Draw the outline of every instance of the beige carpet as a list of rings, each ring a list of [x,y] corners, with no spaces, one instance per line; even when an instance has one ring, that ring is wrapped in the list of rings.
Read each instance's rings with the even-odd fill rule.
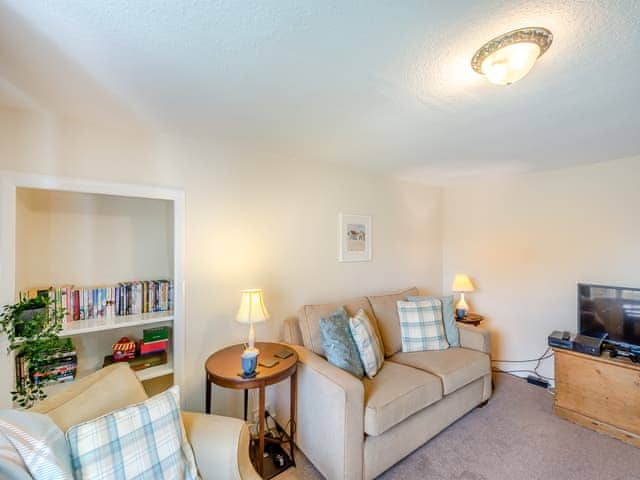
[[[496,378],[496,391],[486,407],[474,410],[379,477],[383,480],[412,479],[447,480],[613,480],[640,480],[640,450],[619,441],[578,426],[553,416],[551,412],[553,397],[544,389],[527,384],[524,380],[500,373]],[[278,476],[276,480],[314,480],[323,478],[302,455],[298,454],[298,466]]]

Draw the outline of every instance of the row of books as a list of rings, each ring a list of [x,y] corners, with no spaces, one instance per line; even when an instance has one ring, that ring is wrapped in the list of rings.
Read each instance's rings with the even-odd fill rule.
[[[64,322],[68,323],[77,320],[93,319],[101,317],[129,315],[173,310],[173,282],[168,280],[151,280],[146,281],[121,282],[116,285],[95,287],[76,287],[72,286],[29,288],[25,294],[20,293],[21,298],[34,298],[38,296],[46,296],[54,302],[56,310],[65,312]]]
[[[77,372],[77,355],[75,350],[58,352],[47,357],[44,364],[37,371],[25,361],[24,355],[16,357],[16,376],[18,381],[18,385],[22,385],[28,377],[35,383],[43,382],[52,383],[69,382],[74,380]]]

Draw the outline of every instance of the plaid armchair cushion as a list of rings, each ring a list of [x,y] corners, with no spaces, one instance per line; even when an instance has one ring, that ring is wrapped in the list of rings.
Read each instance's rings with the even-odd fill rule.
[[[71,427],[67,433],[67,437],[71,450],[72,465],[76,479],[117,479],[121,480],[134,479],[179,479],[190,480],[198,478],[194,457],[182,424],[179,407],[179,387],[174,387],[141,403],[120,409],[90,421]]]

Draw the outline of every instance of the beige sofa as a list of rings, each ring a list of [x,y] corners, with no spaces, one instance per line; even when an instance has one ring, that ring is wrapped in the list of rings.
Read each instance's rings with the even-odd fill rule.
[[[480,328],[458,324],[461,346],[441,351],[402,353],[400,329],[396,302],[419,293],[413,288],[397,294],[355,298],[337,303],[303,306],[297,319],[285,320],[284,339],[299,355],[297,390],[297,445],[321,473],[329,479],[373,479],[462,416],[490,398],[492,390],[490,359],[491,344],[488,332]],[[327,362],[323,355],[319,324],[320,318],[334,311],[343,304],[351,316],[362,307],[370,317],[376,318],[387,358],[380,372],[372,379],[361,380]],[[277,414],[287,411],[288,385],[284,382],[277,387]]]
[[[146,400],[147,396],[143,387],[135,374],[126,363],[116,363],[73,383],[66,390],[35,405],[30,411],[48,415],[64,432],[76,424],[93,419],[117,409]],[[249,444],[250,436],[247,424],[239,419],[191,412],[181,412],[184,426],[195,457],[198,470],[203,480],[213,479],[258,480],[261,478],[254,469],[249,459]]]

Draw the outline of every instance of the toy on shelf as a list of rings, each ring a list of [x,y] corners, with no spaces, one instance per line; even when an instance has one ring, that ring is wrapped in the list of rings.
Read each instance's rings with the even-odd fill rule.
[[[136,342],[126,337],[122,337],[118,342],[114,343],[112,347],[113,359],[115,361],[126,361],[135,358],[136,350]]]

